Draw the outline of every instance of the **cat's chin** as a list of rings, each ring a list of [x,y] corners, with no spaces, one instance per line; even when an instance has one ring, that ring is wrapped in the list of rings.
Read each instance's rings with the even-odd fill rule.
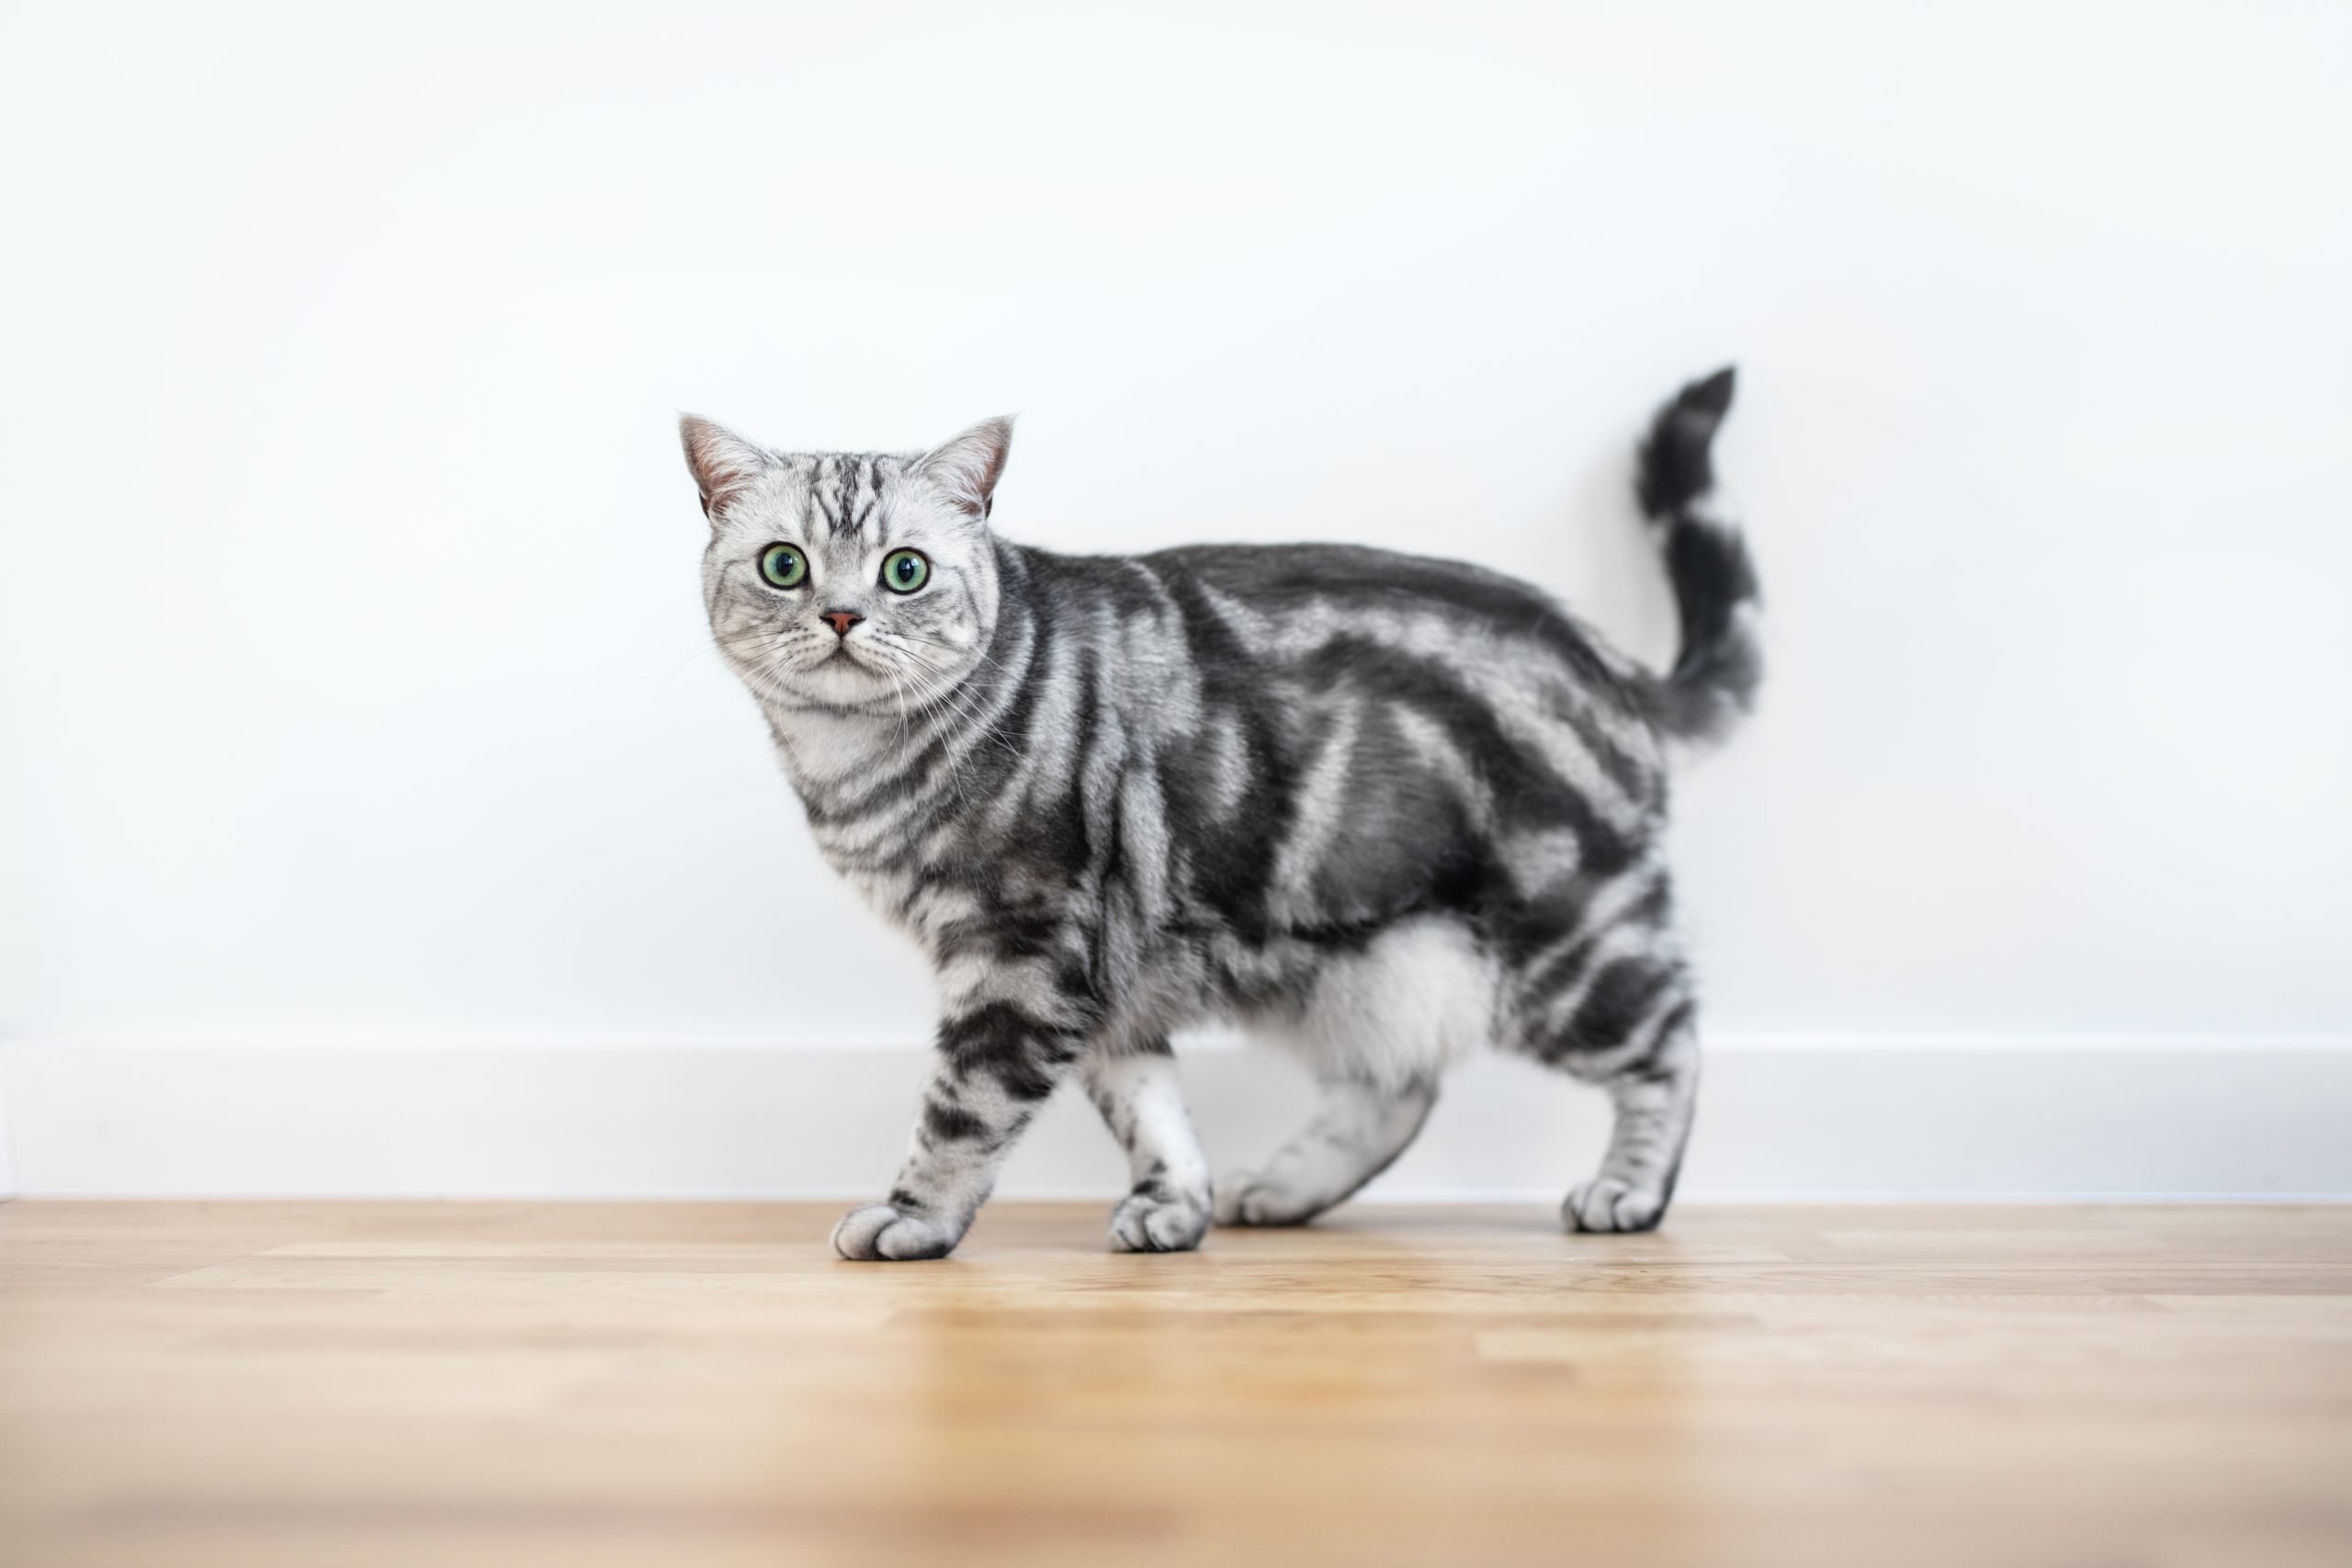
[[[865,707],[893,700],[896,689],[888,677],[846,649],[826,657],[807,667],[770,675],[771,689],[784,695],[830,706]]]

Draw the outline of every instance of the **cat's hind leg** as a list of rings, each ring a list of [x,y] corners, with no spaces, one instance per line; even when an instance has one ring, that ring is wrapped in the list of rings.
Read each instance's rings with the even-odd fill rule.
[[[1173,1058],[1164,1039],[1142,1048],[1114,1051],[1101,1046],[1081,1068],[1087,1092],[1127,1155],[1133,1188],[1112,1213],[1110,1231],[1113,1250],[1137,1252],[1184,1251],[1198,1246],[1210,1222],[1211,1187],[1206,1163],[1183,1100]]]
[[[1226,1225],[1286,1225],[1305,1224],[1353,1194],[1393,1162],[1417,1135],[1437,1097],[1434,1077],[1393,1086],[1344,1078],[1328,1078],[1321,1083],[1319,1101],[1307,1124],[1257,1170],[1231,1173],[1216,1183],[1216,1218]]]
[[[1668,919],[1669,901],[1663,872],[1647,866],[1589,901],[1587,930],[1570,933],[1523,975],[1518,992],[1513,1043],[1538,1060],[1603,1088],[1613,1102],[1613,1132],[1597,1174],[1571,1190],[1562,1208],[1569,1229],[1591,1232],[1646,1231],[1659,1224],[1670,1201],[1693,1119],[1699,1075],[1695,989]]]
[[[1318,1083],[1320,1098],[1306,1125],[1257,1170],[1227,1177],[1216,1187],[1216,1218],[1225,1224],[1272,1225],[1303,1224],[1349,1197],[1387,1168],[1416,1137],[1436,1100],[1439,1074],[1448,1066],[1487,1040],[1498,979],[1495,964],[1468,929],[1448,919],[1430,916],[1393,927],[1356,953],[1328,963],[1296,1011],[1263,1020],[1253,1029],[1301,1056]]]
[[[1572,1189],[1563,1205],[1563,1220],[1570,1229],[1591,1232],[1645,1231],[1658,1225],[1672,1197],[1694,1112],[1698,1077],[1698,1046],[1687,1001],[1660,1023],[1650,1044],[1638,1057],[1611,1072],[1601,1083],[1613,1101],[1614,1121],[1610,1143],[1598,1174]]]

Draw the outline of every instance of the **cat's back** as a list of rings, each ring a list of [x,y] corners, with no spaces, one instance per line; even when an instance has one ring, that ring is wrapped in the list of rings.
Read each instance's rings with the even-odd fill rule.
[[[1664,807],[1665,773],[1658,738],[1637,689],[1644,674],[1534,585],[1471,563],[1349,545],[1192,545],[1138,556],[1070,557],[1017,546],[1025,599],[1053,630],[1062,666],[1090,671],[1078,682],[1131,734],[1155,737],[1159,755],[1200,750],[1210,763],[1248,751],[1295,780],[1344,754],[1349,771],[1408,784],[1416,800],[1431,792],[1430,726],[1483,776],[1517,778],[1542,793],[1562,770],[1600,786],[1636,814]]]
[[[1639,710],[1628,689],[1638,671],[1542,589],[1522,580],[1468,562],[1359,546],[1327,544],[1183,546],[1135,558],[1182,603],[1216,615],[1242,648],[1312,661],[1362,660],[1379,652],[1453,663],[1490,660],[1500,648],[1533,655],[1556,667],[1607,707],[1632,719]]]

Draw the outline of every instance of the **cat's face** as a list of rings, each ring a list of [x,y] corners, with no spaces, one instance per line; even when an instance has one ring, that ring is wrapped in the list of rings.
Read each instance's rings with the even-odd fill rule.
[[[756,694],[785,705],[919,712],[935,704],[980,660],[996,622],[998,586],[986,518],[1012,433],[1007,420],[988,421],[925,455],[797,455],[768,452],[705,420],[687,415],[681,426],[686,455],[713,531],[704,559],[705,596],[714,635],[723,654]]]

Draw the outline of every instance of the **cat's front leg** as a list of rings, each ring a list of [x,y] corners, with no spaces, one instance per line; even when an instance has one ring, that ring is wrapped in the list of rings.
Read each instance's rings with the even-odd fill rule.
[[[1096,1014],[1088,999],[1054,989],[1009,984],[980,987],[955,1005],[943,1023],[909,1155],[886,1201],[853,1210],[836,1225],[831,1241],[842,1257],[854,1260],[912,1260],[943,1258],[959,1243],[989,1192],[1009,1146],[1086,1048]]]
[[[1167,1252],[1190,1250],[1199,1245],[1211,1219],[1211,1184],[1206,1162],[1186,1111],[1172,1056],[1164,1037],[1122,1050],[1100,1047],[1083,1067],[1086,1089],[1129,1158],[1132,1188],[1112,1213],[1111,1246],[1118,1251]]]

